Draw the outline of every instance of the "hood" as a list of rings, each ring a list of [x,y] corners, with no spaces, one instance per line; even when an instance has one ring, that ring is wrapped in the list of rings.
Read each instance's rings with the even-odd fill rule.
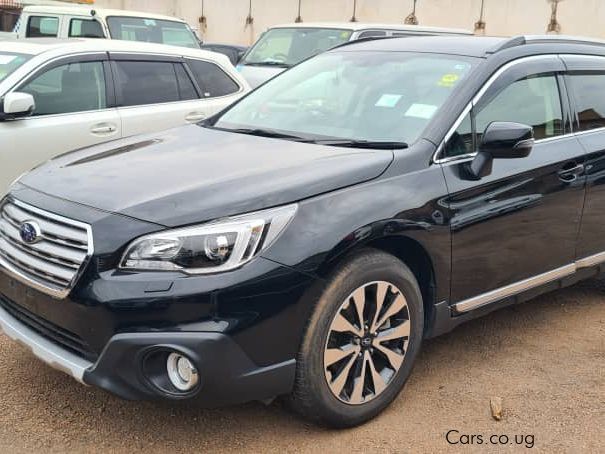
[[[166,226],[180,226],[290,203],[329,191],[370,180],[384,172],[394,158],[391,150],[359,150],[293,142],[214,130],[194,125],[189,125],[154,134],[132,137],[68,153],[50,161],[21,178],[20,183],[43,193],[106,211],[125,215]]]
[[[286,70],[288,68],[284,68],[267,65],[268,66],[261,66],[241,64],[237,66],[237,70],[253,89]]]

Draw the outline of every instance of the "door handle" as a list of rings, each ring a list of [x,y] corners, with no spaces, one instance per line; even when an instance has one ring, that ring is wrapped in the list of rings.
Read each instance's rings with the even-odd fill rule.
[[[116,131],[117,130],[117,126],[112,124],[100,124],[92,127],[90,131],[94,134],[101,135],[110,134]]]
[[[196,123],[205,119],[207,116],[205,113],[201,112],[192,112],[188,114],[187,114],[185,118],[185,120],[192,123]]]
[[[571,182],[575,181],[578,177],[580,175],[584,172],[585,168],[584,164],[579,164],[575,162],[570,162],[564,166],[558,173],[560,179],[565,182]]]

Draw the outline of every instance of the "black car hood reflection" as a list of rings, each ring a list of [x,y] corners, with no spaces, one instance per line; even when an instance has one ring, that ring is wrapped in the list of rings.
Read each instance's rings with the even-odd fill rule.
[[[391,150],[362,150],[323,146],[219,131],[192,125],[173,129],[152,135],[136,136],[65,154],[39,167],[21,179],[22,184],[50,195],[100,209],[167,226],[179,226],[284,204],[373,179],[385,171],[394,157]]]

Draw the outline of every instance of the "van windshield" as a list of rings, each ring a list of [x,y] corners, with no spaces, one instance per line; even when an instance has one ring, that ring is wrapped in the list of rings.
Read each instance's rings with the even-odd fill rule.
[[[404,52],[333,51],[322,54],[287,71],[258,88],[220,116],[211,127],[242,133],[277,137],[321,143],[331,140],[363,141],[372,143],[403,142],[410,144],[417,140],[436,114],[466,78],[478,59],[453,55]]]
[[[199,43],[191,29],[186,23],[175,21],[153,19],[134,17],[113,16],[107,18],[107,22],[112,39],[147,42],[171,45],[180,47],[199,48]]]
[[[0,82],[31,58],[31,56],[29,55],[12,53],[0,52]]]
[[[257,41],[241,62],[241,64],[259,66],[275,66],[290,67],[308,58],[348,41],[352,34],[352,30],[321,28],[297,28],[275,28],[268,31]]]

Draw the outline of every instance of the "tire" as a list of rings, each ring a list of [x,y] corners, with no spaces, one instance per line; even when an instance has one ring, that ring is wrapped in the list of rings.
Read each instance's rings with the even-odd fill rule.
[[[392,255],[373,249],[364,249],[345,260],[342,265],[329,276],[325,290],[319,299],[307,326],[305,336],[298,355],[294,390],[290,397],[290,406],[304,417],[320,425],[336,428],[344,428],[359,425],[375,417],[396,398],[407,380],[422,343],[424,323],[422,296],[417,281],[408,267]],[[371,332],[389,312],[399,310],[374,331],[376,338]],[[384,302],[377,321],[375,315],[377,303],[381,298]],[[362,331],[359,321],[361,315],[366,320]],[[405,307],[399,311],[402,303],[398,294],[404,298]],[[351,325],[356,334],[348,330],[347,321]],[[363,315],[359,313],[358,306],[364,306]],[[400,336],[408,332],[407,336],[390,340],[394,336]],[[383,354],[388,350],[396,354]],[[364,305],[357,303],[365,298]],[[363,385],[358,377],[363,377]]]

